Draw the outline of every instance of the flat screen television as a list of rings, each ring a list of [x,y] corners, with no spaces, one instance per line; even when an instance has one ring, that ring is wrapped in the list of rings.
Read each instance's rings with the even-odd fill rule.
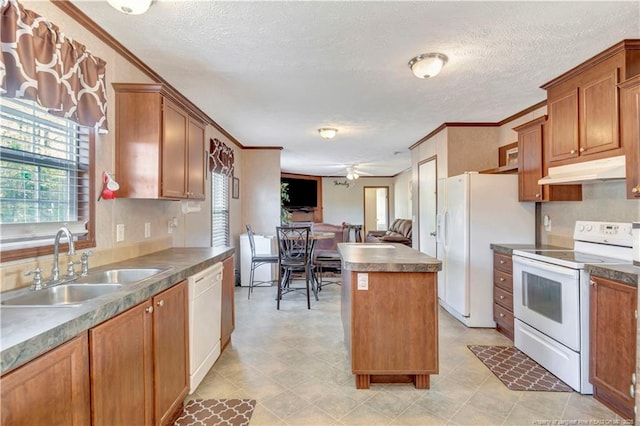
[[[289,201],[284,201],[282,206],[292,208],[310,208],[308,207],[316,208],[318,203],[317,198],[318,183],[317,180],[313,180],[296,178],[290,178],[285,177],[281,178],[281,183],[287,183],[288,187]]]

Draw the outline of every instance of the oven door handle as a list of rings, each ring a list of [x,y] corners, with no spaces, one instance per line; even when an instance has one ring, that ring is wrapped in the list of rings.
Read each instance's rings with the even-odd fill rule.
[[[574,277],[578,275],[578,271],[570,268],[555,265],[544,262],[529,259],[514,255],[512,259],[514,264],[519,264],[551,272],[562,275]]]

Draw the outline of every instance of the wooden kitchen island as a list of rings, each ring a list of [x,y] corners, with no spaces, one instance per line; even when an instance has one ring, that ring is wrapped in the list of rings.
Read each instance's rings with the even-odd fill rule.
[[[430,374],[438,374],[438,314],[437,273],[441,268],[441,262],[416,250],[401,244],[373,244],[339,243],[338,248],[342,261],[342,288],[341,311],[345,340],[351,359],[352,373],[356,375],[356,389],[368,389],[371,383],[414,383],[416,388],[426,389],[430,387]]]

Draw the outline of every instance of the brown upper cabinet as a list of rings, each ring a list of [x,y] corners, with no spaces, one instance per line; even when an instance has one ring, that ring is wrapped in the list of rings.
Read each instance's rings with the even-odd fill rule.
[[[542,86],[547,92],[548,120],[548,140],[546,144],[546,157],[545,161],[548,166],[554,166],[621,155],[625,154],[625,148],[621,142],[619,131],[620,123],[620,102],[618,83],[640,73],[640,40],[624,40]]]
[[[519,163],[518,167],[519,181],[519,201],[582,201],[582,185],[539,185],[538,182],[547,172],[543,148],[547,138],[547,116],[542,116],[512,129],[518,133],[518,141]]]
[[[120,185],[117,196],[128,198],[177,199],[205,199],[205,120],[180,103],[160,84],[141,84],[113,83],[116,94],[116,177]]]
[[[621,122],[620,130],[621,134],[621,140],[627,151],[626,158],[627,199],[640,199],[640,74],[620,84],[621,114],[620,118]]]

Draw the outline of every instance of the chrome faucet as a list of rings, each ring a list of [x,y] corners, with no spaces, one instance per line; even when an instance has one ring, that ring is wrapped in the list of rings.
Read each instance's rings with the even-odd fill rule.
[[[59,248],[60,240],[63,234],[68,238],[69,245],[68,255],[75,255],[75,249],[73,240],[73,236],[69,229],[63,226],[57,232],[54,242],[54,253],[52,273],[49,283],[54,284],[58,283],[60,279],[59,266]]]

